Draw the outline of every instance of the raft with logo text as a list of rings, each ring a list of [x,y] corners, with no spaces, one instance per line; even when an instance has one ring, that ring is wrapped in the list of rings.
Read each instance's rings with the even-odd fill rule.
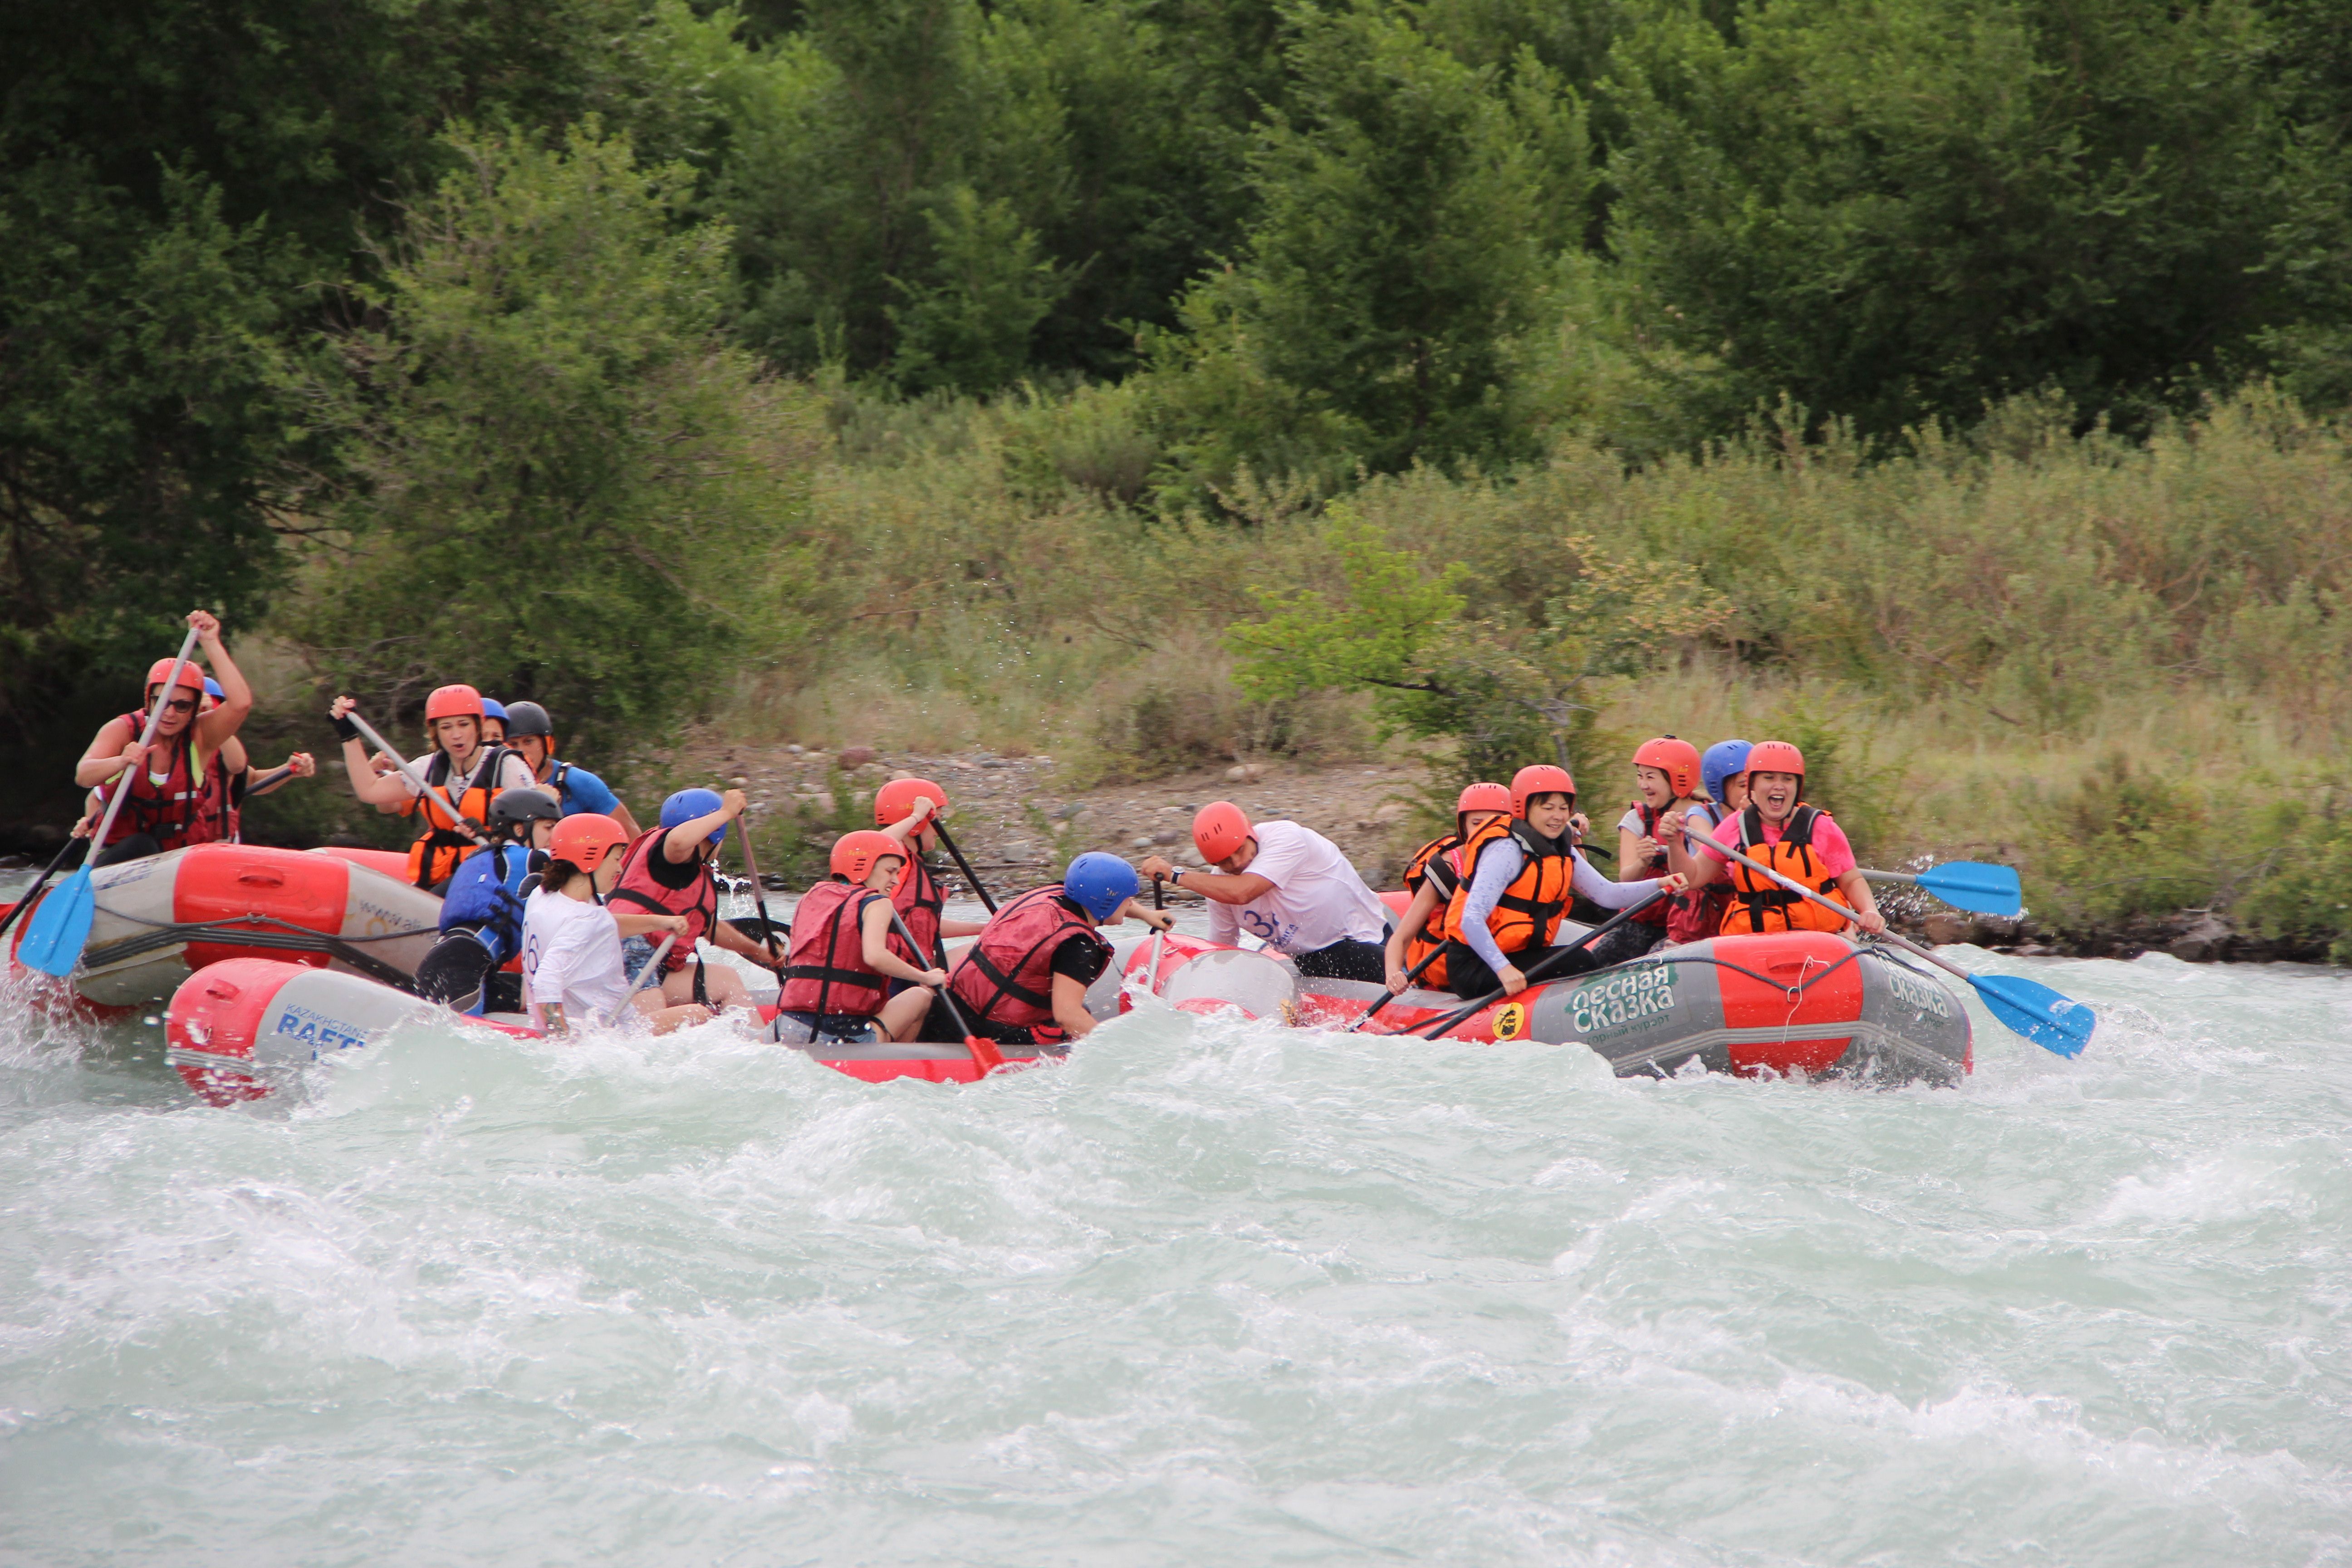
[[[1444,1031],[1443,1037],[1478,1042],[1585,1046],[1606,1058],[1619,1076],[1669,1076],[1692,1067],[1743,1076],[1850,1077],[1889,1082],[1951,1082],[1972,1070],[1972,1032],[1966,1005],[1938,978],[1888,950],[1822,931],[1725,936],[1659,950],[1626,963],[1537,985],[1484,1007]],[[1146,939],[1121,942],[1118,966],[1128,1005],[1140,990],[1196,1014],[1234,1008],[1250,1016],[1312,1026],[1347,1027],[1386,991],[1368,983],[1305,977],[1277,956],[1172,935],[1164,941],[1157,975],[1143,973],[1151,947]],[[1412,1035],[1466,1005],[1450,993],[1409,989],[1384,1007],[1365,1035]]]
[[[168,998],[191,973],[229,957],[270,956],[404,986],[437,940],[441,900],[355,858],[230,843],[207,843],[98,868],[91,875],[95,914],[71,984],[81,1004],[100,1013],[141,1007]],[[29,912],[15,925],[10,955],[32,923]]]

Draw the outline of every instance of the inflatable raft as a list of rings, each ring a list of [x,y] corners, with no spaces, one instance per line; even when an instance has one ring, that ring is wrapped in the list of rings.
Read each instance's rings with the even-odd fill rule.
[[[136,1008],[164,1000],[194,973],[229,958],[266,955],[404,986],[436,940],[441,900],[378,869],[339,856],[217,842],[194,846],[95,870],[91,879],[96,913],[72,985],[81,1000],[100,1012]],[[10,961],[32,921],[30,910],[10,931]]]
[[[1850,1077],[1885,1082],[1951,1083],[1972,1070],[1972,1034],[1967,1009],[1938,978],[1887,949],[1819,931],[1723,937],[1663,949],[1628,963],[1531,987],[1517,997],[1488,1005],[1444,1031],[1444,1038],[1584,1046],[1607,1058],[1619,1076],[1670,1076],[1691,1065],[1739,1076]],[[1123,1005],[1139,990],[1194,1012],[1229,1005],[1248,1016],[1313,1026],[1347,1027],[1385,992],[1367,983],[1305,978],[1279,957],[1171,935],[1162,943],[1157,974],[1145,973],[1152,946],[1147,938],[1120,943]],[[1383,1008],[1366,1034],[1406,1034],[1435,1024],[1465,1005],[1450,993],[1410,989]]]

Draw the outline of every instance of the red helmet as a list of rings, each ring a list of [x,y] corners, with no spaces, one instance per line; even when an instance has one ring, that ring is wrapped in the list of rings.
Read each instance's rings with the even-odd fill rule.
[[[1196,847],[1205,861],[1213,865],[1223,861],[1237,852],[1252,833],[1251,823],[1239,806],[1229,802],[1216,801],[1202,807],[1193,819],[1192,833]]]
[[[1791,773],[1802,778],[1805,772],[1805,763],[1801,751],[1794,745],[1784,742],[1769,741],[1756,744],[1749,752],[1746,770],[1751,774],[1763,772],[1771,772]]]
[[[930,780],[922,778],[893,779],[883,784],[875,796],[874,807],[877,827],[889,826],[911,816],[918,797],[929,797],[941,812],[948,805],[948,796],[943,787]]]
[[[426,700],[425,718],[428,724],[445,717],[471,716],[479,721],[488,718],[483,700],[476,688],[462,683],[441,686],[432,691]]]
[[[855,830],[841,837],[833,847],[829,859],[831,872],[861,886],[876,866],[884,858],[897,857],[904,863],[909,852],[898,841],[881,832],[874,830]]]
[[[563,860],[586,871],[594,871],[613,850],[625,845],[628,837],[619,823],[607,815],[585,813],[564,817],[552,830],[548,851],[551,858]]]
[[[1566,793],[1573,807],[1576,793],[1575,782],[1566,770],[1551,764],[1532,764],[1519,770],[1514,776],[1510,788],[1510,810],[1515,817],[1525,818],[1529,798],[1534,795],[1549,793]]]
[[[1698,794],[1702,773],[1701,755],[1693,744],[1670,735],[1646,741],[1636,751],[1633,759],[1636,765],[1654,767],[1665,773],[1677,799]]]
[[[1456,813],[1457,827],[1463,816],[1475,811],[1496,812],[1516,816],[1511,791],[1500,784],[1482,782],[1470,784],[1462,791],[1457,800]]]
[[[204,696],[205,671],[193,658],[183,664],[177,686],[194,689],[199,700]],[[171,677],[175,659],[164,658],[156,661],[149,669],[144,689],[151,693]]]

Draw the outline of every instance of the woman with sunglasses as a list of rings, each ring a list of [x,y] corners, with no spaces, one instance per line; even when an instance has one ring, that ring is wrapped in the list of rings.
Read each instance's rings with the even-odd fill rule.
[[[164,697],[153,740],[142,748],[148,712],[166,679],[172,679],[173,658],[159,659],[149,671],[145,689],[146,708],[117,717],[101,727],[76,769],[76,784],[82,789],[124,787],[130,792],[94,861],[100,867],[181,847],[201,835],[205,818],[205,781],[213,761],[252,711],[253,693],[223,644],[217,617],[197,609],[189,613],[185,623],[197,632],[202,655],[215,675],[223,695],[215,708],[204,709],[205,672],[194,659],[182,668],[177,682]]]

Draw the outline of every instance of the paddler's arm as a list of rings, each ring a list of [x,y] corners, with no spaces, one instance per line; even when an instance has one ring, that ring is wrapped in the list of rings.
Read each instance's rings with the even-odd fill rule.
[[[780,970],[788,960],[781,953],[772,953],[766,944],[750,938],[727,920],[714,920],[708,934],[709,940],[724,951],[738,954],[767,969]]]
[[[1385,943],[1384,961],[1387,985],[1391,994],[1401,994],[1406,987],[1405,954],[1412,936],[1423,931],[1436,908],[1438,889],[1433,878],[1425,877],[1407,910],[1394,924]]]
[[[1855,867],[1835,879],[1838,889],[1857,911],[1854,922],[1872,934],[1884,931],[1886,926],[1885,919],[1876,906],[1873,891],[1862,870]]]
[[[141,763],[137,731],[124,720],[118,718],[102,726],[75,770],[76,787],[87,789],[101,785]]]
[[[937,804],[925,795],[917,797],[908,816],[879,831],[904,848],[921,827],[927,825],[937,809]]]
[[[354,732],[342,740],[342,757],[354,795],[361,801],[375,805],[380,812],[394,813],[403,810],[412,798],[407,783],[396,771],[379,774],[373,770],[364,741]],[[338,722],[339,732],[348,722],[348,716],[356,707],[355,698],[340,694],[330,707],[330,719]]]
[[[889,944],[894,910],[887,895],[866,904],[859,918],[862,957],[867,967],[890,976],[922,985],[935,986],[946,984],[948,976],[944,969],[917,969],[891,951]]]
[[[1138,866],[1139,873],[1147,879],[1155,877],[1169,879],[1172,884],[1215,902],[1237,906],[1245,905],[1276,890],[1278,884],[1255,872],[1228,874],[1202,870],[1184,871],[1179,882],[1177,869],[1164,858],[1154,855],[1146,857]]]
[[[633,842],[642,836],[642,829],[626,806],[616,800],[609,814],[621,827],[628,841]]]
[[[551,1037],[567,1036],[570,1032],[562,1003],[537,1004],[540,1026],[545,1035]]]
[[[1097,1022],[1086,1006],[1087,984],[1071,976],[1057,973],[1052,976],[1052,1006],[1055,1024],[1073,1039],[1082,1038],[1096,1027]]]
[[[225,647],[219,620],[207,612],[191,611],[186,623],[198,631],[200,647],[223,695],[217,707],[196,717],[194,730],[197,743],[207,752],[216,752],[236,733],[253,709],[253,695],[248,684]]]
[[[684,916],[645,913],[624,913],[617,910],[611,910],[619,935],[624,939],[659,932],[685,936],[688,922]]]

